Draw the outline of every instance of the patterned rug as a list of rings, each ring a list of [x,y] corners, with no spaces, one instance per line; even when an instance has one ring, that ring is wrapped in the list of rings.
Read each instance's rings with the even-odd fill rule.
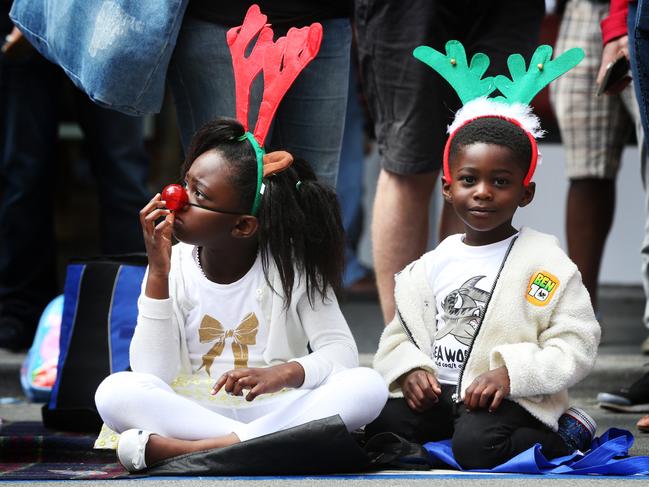
[[[111,479],[128,476],[126,472],[116,459],[114,451],[93,450],[94,435],[62,432],[47,429],[39,422],[15,422],[2,424],[0,428],[0,480],[55,480],[78,479]]]

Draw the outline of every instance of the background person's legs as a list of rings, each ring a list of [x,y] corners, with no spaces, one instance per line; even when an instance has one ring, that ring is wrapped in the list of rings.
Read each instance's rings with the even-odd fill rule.
[[[351,30],[349,19],[323,20],[323,39],[318,55],[300,74],[282,101],[265,142],[269,149],[283,149],[308,161],[321,182],[335,187],[343,133],[350,60]],[[230,51],[225,41],[227,27],[186,16],[183,22],[169,69],[169,80],[176,108],[183,146],[186,150],[193,135],[203,124],[217,117],[236,117],[234,76]],[[251,87],[248,131],[254,131],[263,89],[261,72]],[[286,33],[275,28],[275,39]]]
[[[457,24],[453,38],[460,39],[464,44],[469,58],[479,52],[487,54],[491,62],[485,76],[509,75],[507,60],[511,54],[518,53],[528,61],[537,45],[545,9],[543,0],[529,0],[525,2],[514,0],[489,0],[470,4],[473,19],[470,23],[465,21],[466,12],[461,3],[456,5],[454,20]],[[440,218],[439,242],[450,235],[464,232],[464,226],[455,213],[451,205],[444,201]],[[491,96],[498,95],[498,90]]]
[[[629,34],[629,49],[633,82],[633,92],[628,96],[622,96],[627,108],[634,116],[636,123],[636,131],[641,157],[641,175],[644,189],[645,215],[644,235],[641,248],[641,276],[645,297],[645,307],[643,315],[643,325],[649,329],[649,185],[649,165],[647,161],[647,141],[645,136],[648,124],[646,114],[646,107],[641,109],[640,104],[647,104],[647,85],[648,81],[646,73],[643,79],[642,88],[640,84],[638,58],[636,51],[639,42],[646,48],[648,44],[647,39],[648,35],[646,25],[643,33],[639,31],[640,36],[636,41],[635,28],[638,3],[632,2],[629,6],[627,21],[627,26]],[[649,353],[649,336],[642,344],[642,353]],[[648,10],[646,2],[642,1],[643,9]],[[643,66],[648,62],[645,58]],[[647,56],[646,51],[643,56]],[[644,89],[644,93],[640,89]]]
[[[347,102],[350,67],[351,41],[352,34],[349,18],[323,21],[323,40],[317,56],[299,75],[283,99],[278,109],[272,130],[267,140],[267,146],[275,150],[283,149],[309,162],[320,182],[334,188],[336,184],[344,127]]]
[[[646,155],[646,141],[644,141],[643,148],[641,152],[645,154],[641,161],[641,173],[644,190],[644,208],[645,212],[644,233],[641,249],[641,277],[645,298],[645,306],[643,316],[643,323],[645,327],[649,329],[649,166]],[[649,355],[649,337],[642,342],[642,352]]]
[[[342,222],[345,233],[345,267],[343,275],[343,289],[350,291],[355,284],[359,286],[371,279],[371,271],[362,264],[358,257],[358,245],[366,218],[363,211],[363,186],[365,159],[364,148],[365,142],[363,109],[359,99],[358,86],[358,76],[353,65],[350,71],[348,96],[344,130],[336,189],[340,206]]]
[[[33,51],[28,57],[14,60],[3,58],[0,65],[2,84],[0,95],[0,118],[1,142],[0,177],[3,183],[0,192],[0,347],[15,350],[25,349],[30,345],[42,310],[56,294],[56,248],[54,236],[53,201],[57,177],[57,138],[60,90],[63,72]]]
[[[585,59],[575,68],[558,79],[550,89],[567,157],[566,172],[570,179],[566,211],[566,231],[569,255],[582,273],[583,281],[590,294],[593,306],[597,311],[597,297],[598,279],[604,247],[613,222],[615,203],[615,182],[623,149],[633,129],[633,121],[620,96],[596,96],[596,78],[601,60],[602,51],[600,21],[608,12],[608,5],[584,0],[571,0],[566,6],[559,33],[556,51],[561,52],[573,47],[581,47],[586,53]]]
[[[400,175],[382,169],[378,179],[373,211],[372,232],[373,252],[376,277],[383,317],[386,324],[390,322],[395,315],[394,290],[394,275],[401,270],[409,263],[418,258],[426,251],[429,232],[429,205],[437,174],[422,174]]]
[[[627,25],[629,38],[629,50],[633,82],[644,134],[649,133],[649,0],[640,0],[636,2],[629,2],[628,7]],[[644,411],[643,406],[649,405],[649,373],[645,373],[642,377],[628,387],[624,387],[616,392],[598,394],[598,401],[613,399],[615,403],[622,403],[623,406]],[[645,298],[649,300],[649,270],[647,266],[649,253],[649,211],[645,215],[645,234],[641,250],[642,266],[642,279],[645,292]],[[646,211],[649,210],[649,197],[647,193],[647,163],[643,158],[642,165],[642,174],[645,191]],[[638,427],[645,431],[649,426],[649,416],[644,416],[638,422]],[[649,302],[647,301],[644,316],[646,326],[649,312]],[[646,152],[646,142],[641,153]],[[647,344],[649,349],[649,343],[645,341],[642,349]]]
[[[186,15],[182,24],[168,70],[168,80],[174,100],[182,146],[186,152],[194,133],[207,122],[218,117],[229,117],[234,118],[236,114],[234,77],[231,56],[225,40],[228,28]],[[254,128],[258,106],[251,102],[250,119],[254,121],[250,130]]]
[[[370,111],[374,121],[382,168],[379,178],[373,214],[372,233],[375,268],[384,321],[389,322],[394,314],[394,274],[426,251],[428,238],[429,201],[441,165],[447,125],[451,122],[453,112],[459,107],[459,100],[447,83],[427,66],[414,58],[411,53],[415,47],[424,44],[443,52],[447,40],[458,39],[465,43],[469,56],[477,52],[486,52],[491,58],[490,73],[505,74],[506,57],[513,52],[521,52],[527,58],[536,42],[544,10],[544,2],[494,1],[473,2],[465,1],[447,2],[426,0],[399,2],[384,0],[359,0],[355,3],[357,36],[361,72]],[[462,230],[456,215],[446,207],[443,211],[439,239]]]
[[[97,183],[100,206],[100,235],[101,251],[106,254],[116,254],[136,252],[145,252],[139,216],[139,212],[149,200],[151,196],[147,186],[149,171],[149,159],[144,147],[144,127],[142,118],[126,115],[94,104],[82,93],[75,89],[80,123],[85,135],[85,144]]]
[[[369,110],[374,123],[382,169],[378,179],[372,217],[372,235],[373,259],[384,322],[388,323],[394,315],[394,275],[426,251],[429,234],[429,203],[440,166],[446,126],[450,121],[451,110],[443,110],[445,99],[456,105],[457,99],[441,77],[436,77],[429,68],[411,55],[413,48],[424,43],[442,48],[445,41],[454,37],[444,21],[447,16],[445,2],[422,0],[407,2],[394,2],[387,0],[359,0],[356,4],[356,24],[360,71]],[[429,20],[440,17],[436,23]]]
[[[581,272],[583,282],[590,295],[593,306],[597,310],[597,300],[598,278],[605,244],[612,225],[615,206],[615,180],[587,178],[589,179],[574,179],[570,181],[567,200],[566,219],[566,230],[568,253]]]

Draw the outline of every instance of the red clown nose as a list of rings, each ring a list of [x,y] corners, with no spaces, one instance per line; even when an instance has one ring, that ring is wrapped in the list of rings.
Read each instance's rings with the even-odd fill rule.
[[[177,184],[172,184],[165,187],[162,192],[162,198],[166,203],[166,208],[170,210],[175,211],[183,208],[188,205],[189,201],[186,190],[181,185]]]

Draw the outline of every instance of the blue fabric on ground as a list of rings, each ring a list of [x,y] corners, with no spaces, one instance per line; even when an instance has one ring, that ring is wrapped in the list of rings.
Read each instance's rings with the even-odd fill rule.
[[[590,450],[584,454],[578,453],[549,460],[544,457],[539,443],[506,462],[491,469],[470,470],[478,472],[507,473],[517,473],[543,475],[551,474],[590,475],[616,475],[625,476],[630,475],[649,474],[649,456],[637,456],[629,457],[628,452],[634,441],[633,435],[629,431],[615,428],[610,428],[601,436],[594,439]],[[445,465],[458,470],[464,470],[456,463],[451,447],[451,439],[442,441],[425,443],[424,447],[428,454],[432,465],[437,465],[441,462]]]

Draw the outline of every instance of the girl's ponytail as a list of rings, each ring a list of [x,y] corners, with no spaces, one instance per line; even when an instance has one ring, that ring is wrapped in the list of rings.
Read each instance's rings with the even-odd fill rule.
[[[259,213],[259,240],[265,269],[271,255],[279,272],[288,307],[295,278],[294,269],[304,273],[309,301],[313,303],[317,295],[324,300],[330,287],[336,292],[340,289],[344,260],[344,237],[338,201],[334,191],[318,182],[312,170],[304,160],[296,159],[290,168],[265,180],[266,186]]]

